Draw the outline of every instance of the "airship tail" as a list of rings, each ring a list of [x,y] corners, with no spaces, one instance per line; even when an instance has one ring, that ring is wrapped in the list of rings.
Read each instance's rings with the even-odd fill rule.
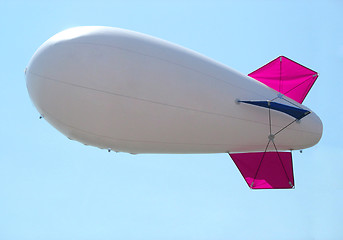
[[[251,189],[285,189],[294,188],[294,180],[292,162],[292,157],[291,152],[279,152],[276,151],[272,152],[263,152],[245,153],[241,153],[229,154],[244,178],[246,182]]]
[[[274,136],[280,132],[272,134],[270,129],[269,141],[264,152],[230,153],[231,157],[247,183],[251,189],[285,189],[294,188],[294,179],[292,161],[292,155],[290,151],[283,152],[279,152],[274,141]],[[302,103],[314,83],[318,77],[318,73],[297,63],[290,59],[283,56],[282,55],[248,75],[275,90],[280,92],[280,99],[286,96],[294,100],[299,103]],[[283,112],[295,118],[291,124],[299,120],[312,112],[297,107],[288,106],[268,100],[270,101],[239,101],[239,102],[267,108],[275,110]],[[269,113],[269,122],[271,122],[271,118]]]
[[[249,74],[248,75],[273,89],[290,98],[300,103],[302,103],[311,88],[318,77],[318,73],[284,56],[280,56],[258,69]]]

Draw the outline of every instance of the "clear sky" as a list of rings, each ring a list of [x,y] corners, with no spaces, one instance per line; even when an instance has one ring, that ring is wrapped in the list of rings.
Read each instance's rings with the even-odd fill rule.
[[[28,1],[0,0],[1,57],[0,62],[0,110],[0,240],[56,240],[94,240],[122,239],[135,240],[162,240],[282,239],[343,239],[342,217],[343,213],[343,149],[342,132],[343,112],[341,102],[343,86],[340,73],[343,66],[343,1],[281,1],[214,1],[166,1],[60,0]],[[301,153],[293,153],[296,190],[251,191],[244,180],[227,154],[181,155],[133,155],[122,153],[116,154],[70,141],[46,122],[38,119],[39,115],[29,98],[24,80],[24,69],[36,49],[47,39],[58,32],[70,27],[85,25],[101,25],[125,28],[152,35],[192,49],[247,74],[278,56],[283,55],[319,72],[320,76],[304,102],[321,117],[324,125],[324,134],[319,144]]]

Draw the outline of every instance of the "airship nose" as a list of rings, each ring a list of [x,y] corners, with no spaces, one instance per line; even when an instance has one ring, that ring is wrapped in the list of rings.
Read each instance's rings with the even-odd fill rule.
[[[37,83],[37,79],[30,73],[30,69],[31,68],[27,67],[25,69],[25,77],[26,85],[28,92],[29,95],[33,103],[37,109],[40,113],[42,116],[42,111],[40,107],[39,100],[39,93],[38,88],[39,90],[39,84]]]
[[[26,84],[29,95],[35,106],[42,115],[46,109],[46,100],[52,98],[51,93],[55,91],[52,86],[49,84],[49,80],[54,79],[59,70],[55,60],[56,56],[59,56],[59,48],[57,47],[62,40],[60,39],[56,39],[55,35],[42,44],[33,55],[25,69],[25,74]]]
[[[44,115],[43,112],[44,95],[46,94],[45,84],[46,80],[43,76],[41,70],[45,68],[37,67],[44,65],[44,61],[46,61],[46,59],[44,59],[44,53],[43,55],[41,49],[38,49],[31,59],[28,65],[25,69],[25,77],[26,85],[28,92],[29,95],[33,103],[41,115]]]

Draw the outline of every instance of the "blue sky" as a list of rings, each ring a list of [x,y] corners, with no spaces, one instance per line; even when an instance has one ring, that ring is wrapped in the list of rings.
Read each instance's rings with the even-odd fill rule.
[[[343,64],[343,1],[174,1],[54,1],[31,1],[1,0],[0,4],[1,54],[0,62],[1,66],[0,172],[0,240],[77,239],[150,239],[217,239],[343,239],[343,231],[341,227],[343,191],[343,143],[341,139],[343,115],[340,105],[343,86],[340,75]],[[247,74],[278,56],[283,55],[319,72],[320,76],[304,102],[321,117],[324,125],[324,134],[319,144],[301,153],[293,152],[296,190],[254,191],[250,190],[227,154],[180,155],[133,155],[122,153],[116,154],[70,141],[46,122],[38,119],[39,115],[30,100],[25,85],[24,70],[35,50],[47,39],[58,32],[70,27],[84,25],[100,25],[126,28],[159,37],[194,50]]]

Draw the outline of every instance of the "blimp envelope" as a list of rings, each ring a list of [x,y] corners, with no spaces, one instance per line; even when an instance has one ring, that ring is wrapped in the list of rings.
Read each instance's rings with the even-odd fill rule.
[[[136,154],[150,153],[179,154],[229,153],[248,184],[249,188],[294,188],[291,151],[311,147],[318,143],[322,135],[322,121],[311,109],[301,104],[319,74],[283,56],[279,57],[248,76],[198,53],[167,41],[143,34],[118,28],[93,26],[71,28],[57,34],[46,41],[34,54],[25,71],[27,88],[32,101],[43,118],[68,138],[95,147]]]

